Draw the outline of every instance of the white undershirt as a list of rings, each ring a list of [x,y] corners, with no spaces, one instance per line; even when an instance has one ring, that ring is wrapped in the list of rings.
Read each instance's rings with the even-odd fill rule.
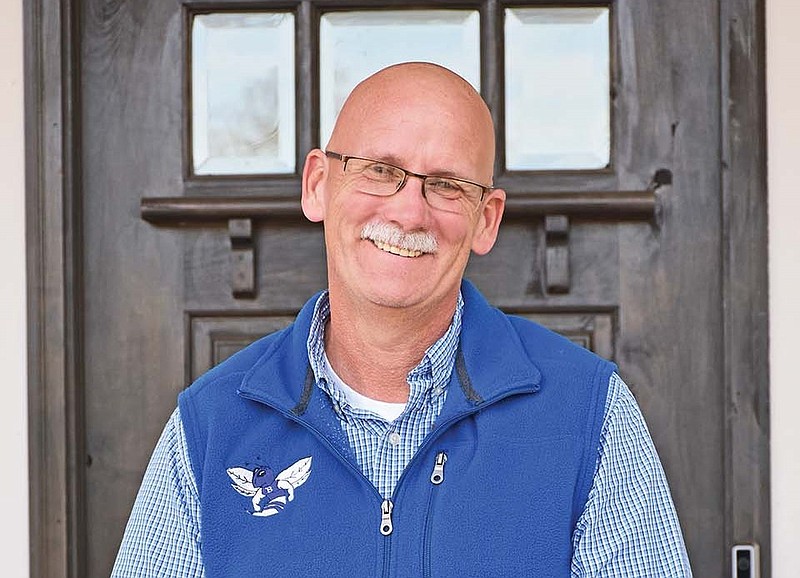
[[[406,403],[400,403],[386,402],[373,399],[363,395],[353,389],[342,380],[336,373],[332,367],[324,351],[323,356],[326,371],[331,378],[333,386],[342,393],[350,406],[358,409],[370,411],[378,415],[388,422],[394,421],[405,409]]]

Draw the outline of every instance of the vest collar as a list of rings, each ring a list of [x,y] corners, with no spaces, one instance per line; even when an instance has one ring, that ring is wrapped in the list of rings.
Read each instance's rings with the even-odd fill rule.
[[[446,404],[443,413],[491,402],[516,393],[535,393],[540,389],[541,373],[525,350],[518,334],[505,314],[490,305],[470,281],[464,280],[461,288],[464,304],[461,339]],[[461,391],[458,396],[454,390],[457,385]]]
[[[540,388],[541,374],[526,352],[516,332],[505,314],[490,306],[484,298],[470,282],[465,280],[461,287],[464,305],[460,345],[444,411],[459,411],[516,393],[535,392]],[[298,415],[302,414],[313,396],[321,394],[315,384],[308,360],[307,339],[318,294],[307,302],[299,313],[294,324],[281,333],[270,345],[261,357],[246,374],[239,389],[240,394],[268,404],[280,410]]]

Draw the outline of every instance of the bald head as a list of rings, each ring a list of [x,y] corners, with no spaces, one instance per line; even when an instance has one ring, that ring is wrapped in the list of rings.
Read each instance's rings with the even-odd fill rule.
[[[346,100],[338,116],[328,147],[333,150],[382,158],[404,157],[403,151],[393,150],[401,134],[412,130],[417,146],[440,158],[429,159],[439,169],[449,169],[453,158],[459,157],[472,164],[472,178],[484,182],[491,182],[494,158],[494,128],[488,107],[469,82],[446,68],[429,63],[411,62],[391,66],[372,75],[357,85]],[[433,170],[430,166],[424,168],[417,166],[418,171]]]

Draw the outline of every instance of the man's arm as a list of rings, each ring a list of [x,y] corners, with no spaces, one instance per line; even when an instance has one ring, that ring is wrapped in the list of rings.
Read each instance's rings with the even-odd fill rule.
[[[624,576],[671,578],[688,578],[692,576],[681,531],[664,472],[640,410],[631,392],[617,374],[613,374],[610,381],[605,416],[600,438],[599,457],[594,481],[583,513],[577,524],[573,539],[572,578]]]
[[[177,407],[168,421],[152,455],[129,519],[112,573],[110,578],[140,578],[151,577],[200,578],[204,576],[200,539],[200,505],[195,481],[190,465],[179,409]]]

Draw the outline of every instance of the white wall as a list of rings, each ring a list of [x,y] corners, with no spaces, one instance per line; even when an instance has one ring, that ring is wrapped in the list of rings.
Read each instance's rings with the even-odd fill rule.
[[[800,407],[800,376],[794,364],[798,354],[798,329],[800,325],[800,47],[796,27],[800,17],[800,4],[795,0],[767,0],[768,165],[770,248],[769,252],[770,312],[771,414],[772,530],[773,565],[775,578],[795,578],[800,575],[797,553],[800,540],[800,419],[797,412]]]
[[[800,19],[800,3],[795,0],[767,0],[769,147],[770,256],[771,420],[773,578],[798,578],[795,554],[800,538],[800,419],[796,416],[800,405],[800,378],[793,364],[796,353],[800,311],[800,48],[795,29]],[[25,294],[22,32],[21,0],[2,0],[0,5],[0,173],[3,182],[0,191],[0,290],[0,365],[3,369],[2,398],[0,405],[0,462],[4,467],[0,479],[0,553],[4,576],[23,577],[28,575],[27,413]]]
[[[0,251],[0,365],[3,369],[0,409],[0,461],[3,473],[0,478],[0,556],[3,576],[23,577],[28,575],[28,546],[27,401],[26,369],[24,191],[22,0],[1,0],[0,6],[0,115]]]

